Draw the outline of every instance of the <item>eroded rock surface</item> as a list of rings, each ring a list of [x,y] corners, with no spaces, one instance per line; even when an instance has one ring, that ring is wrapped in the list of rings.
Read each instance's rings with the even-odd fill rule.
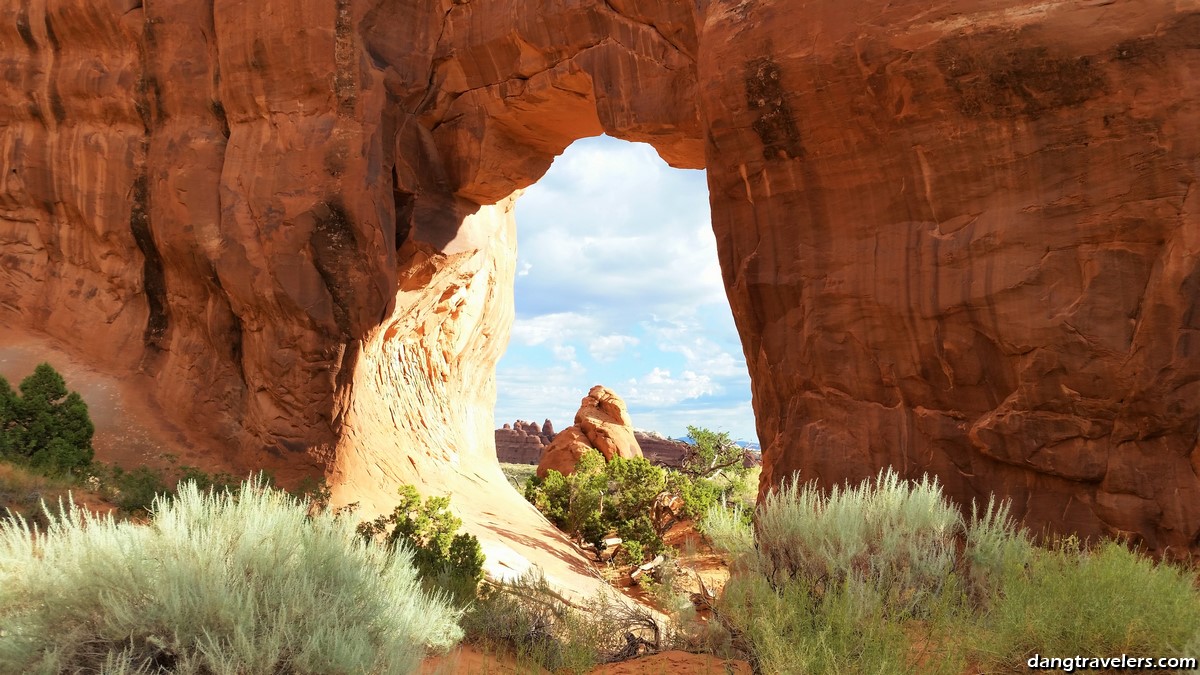
[[[889,464],[911,477],[932,471],[964,503],[997,491],[1035,529],[1130,535],[1155,549],[1196,547],[1200,533],[1200,191],[1196,184],[1200,139],[1200,11],[1199,3],[959,1],[932,6],[924,2],[808,3],[802,16],[783,3],[711,3],[700,37],[701,104],[711,127],[708,172],[722,268],[751,371],[766,489],[796,471],[823,484],[860,479]]]
[[[559,432],[544,450],[537,467],[537,476],[544,478],[551,469],[566,475],[572,473],[583,453],[590,449],[597,449],[607,462],[616,457],[630,459],[644,456],[634,431],[633,425],[624,401],[611,390],[599,384],[590,389],[588,395],[583,398],[574,419],[574,425]]]
[[[184,426],[203,430],[244,465],[279,456],[329,472],[337,499],[385,510],[400,480],[456,496],[494,546],[530,552],[513,533],[545,522],[504,485],[493,454],[494,369],[512,323],[513,201],[573,139],[600,133],[651,143],[676,167],[707,167],[721,265],[752,378],[766,489],[798,471],[825,484],[862,478],[889,464],[911,477],[932,470],[959,501],[999,492],[1032,527],[1134,536],[1156,551],[1200,546],[1200,189],[1200,3],[1054,0],[863,1],[620,0],[588,1],[280,0],[16,0],[0,13],[0,308],[5,320],[58,337],[101,368],[153,375],[157,401]]]

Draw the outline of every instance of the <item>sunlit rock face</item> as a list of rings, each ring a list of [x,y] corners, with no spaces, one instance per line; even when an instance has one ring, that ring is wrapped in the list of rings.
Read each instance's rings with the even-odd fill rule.
[[[607,462],[616,457],[624,459],[642,458],[643,454],[625,403],[615,392],[601,385],[590,388],[588,395],[583,398],[574,419],[574,424],[558,433],[544,450],[537,467],[537,476],[544,479],[552,469],[564,475],[572,474],[584,453],[591,449],[598,450]]]
[[[494,364],[508,341],[515,248],[512,202],[573,139],[600,133],[651,143],[675,167],[708,168],[714,226],[728,293],[750,368],[767,490],[795,472],[824,484],[863,478],[890,464],[908,476],[933,471],[960,501],[998,492],[1035,528],[1133,535],[1153,549],[1196,547],[1200,526],[1200,189],[1200,3],[1007,0],[811,2],[622,0],[567,2],[45,0],[6,3],[0,22],[0,312],[6,320],[53,335],[108,370],[153,373],[163,410],[251,464],[269,454],[326,469],[338,500],[383,510],[402,480],[454,495],[494,547],[528,557],[512,533],[543,523],[506,487],[494,463]]]

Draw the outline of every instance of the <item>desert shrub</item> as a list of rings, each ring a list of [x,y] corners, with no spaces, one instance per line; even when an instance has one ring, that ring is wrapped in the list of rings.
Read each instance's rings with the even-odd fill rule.
[[[404,552],[413,551],[413,559],[419,573],[427,585],[447,590],[458,604],[464,604],[475,598],[477,587],[483,576],[484,555],[475,535],[457,532],[462,521],[448,511],[450,502],[449,497],[429,497],[423,501],[414,486],[404,485],[399,490],[400,501],[390,514],[359,525],[359,535],[369,540],[380,539],[391,549]]]
[[[325,513],[310,514],[302,503],[259,482],[246,482],[236,494],[200,491],[194,484],[183,484],[175,500],[158,500],[148,526],[94,517],[74,507],[56,516],[46,533],[33,532],[22,520],[0,524],[0,671],[29,673],[166,671],[217,675],[249,673],[412,672],[426,650],[446,649],[459,639],[458,614],[443,598],[422,591],[411,555],[403,545],[392,551],[360,539],[350,521]]]
[[[534,477],[526,485],[525,496],[560,529],[599,548],[605,537],[614,532],[623,540],[626,553],[632,562],[641,562],[645,556],[659,553],[663,544],[658,524],[653,519],[655,502],[666,489],[666,472],[643,458],[625,459],[617,457],[606,463],[602,455],[594,449],[584,452],[572,474],[564,475],[552,469],[544,480]]]
[[[1124,653],[1132,655],[1178,655],[1193,637],[1200,634],[1200,597],[1191,574],[1179,567],[1156,563],[1116,542],[1108,541],[1089,551],[1070,539],[1051,550],[1038,550],[1030,558],[1029,569],[1010,577],[987,616],[988,652],[996,662],[1011,663],[1018,656],[1021,663],[1031,654],[1077,654],[1087,657],[1108,657]]]
[[[600,663],[623,660],[644,652],[654,652],[666,647],[668,639],[649,612],[609,596],[598,596],[580,605],[571,604],[551,588],[541,575],[531,573],[510,582],[486,587],[479,600],[468,609],[462,620],[466,640],[484,647],[499,648],[516,655],[519,660],[557,672],[585,673]]]
[[[713,543],[715,548],[729,556],[736,559],[751,553],[755,546],[754,534],[752,526],[752,512],[737,505],[730,507],[723,507],[717,504],[709,507],[697,528]]]
[[[525,497],[562,531],[599,546],[607,532],[602,513],[602,497],[607,489],[606,464],[602,455],[596,450],[588,450],[580,457],[573,473],[566,475],[552,469],[543,480],[533,475],[525,487]]]
[[[846,581],[818,595],[796,581],[774,586],[763,575],[735,575],[725,587],[717,607],[722,619],[733,628],[736,643],[744,650],[743,657],[757,664],[762,673],[936,673],[957,674],[965,671],[967,653],[962,644],[941,639],[959,622],[960,608],[940,597],[916,631],[893,616],[882,593],[868,585]]]
[[[176,484],[192,482],[202,491],[236,491],[239,487],[241,481],[230,473],[222,472],[211,474],[196,467],[186,465],[180,467],[181,473]],[[264,475],[264,479],[269,486],[274,486],[274,480]]]
[[[48,364],[44,363],[37,366],[34,372],[19,384],[19,393],[15,392],[4,378],[0,376],[0,456],[25,463],[47,475],[55,476],[70,475],[89,465],[93,457],[92,440],[94,429],[86,405],[77,392],[68,392],[62,376]]]
[[[704,478],[692,478],[684,474],[674,471],[667,471],[667,490],[680,498],[683,504],[680,515],[694,520],[702,517],[712,507],[721,503],[728,493],[729,489],[712,480]]]
[[[1200,595],[1188,570],[1154,563],[1113,541],[1087,551],[1072,540],[1051,551],[1035,547],[1010,516],[1008,505],[991,501],[964,523],[945,501],[935,481],[903,482],[889,471],[856,487],[838,488],[826,494],[791,483],[765,499],[751,528],[737,509],[710,507],[701,528],[733,561],[731,578],[715,606],[715,615],[735,646],[765,672],[962,672],[970,664],[1007,672],[1021,667],[1032,652],[1103,657],[1118,654],[1188,654],[1200,633]],[[961,554],[953,536],[963,532]]]
[[[1034,555],[1035,549],[1026,531],[1018,526],[1010,515],[1010,506],[1006,503],[997,503],[994,497],[989,499],[987,506],[981,513],[976,504],[972,504],[972,516],[966,532],[966,542],[964,553],[970,592],[974,602],[982,607],[994,602],[1006,585],[1014,581],[1022,574]]]
[[[114,464],[111,468],[111,482],[110,487],[111,501],[126,514],[141,514],[149,512],[159,497],[165,498],[174,496],[174,491],[169,488],[160,474],[144,466],[127,471]]]
[[[730,437],[728,432],[716,432],[703,427],[687,426],[690,441],[690,449],[684,460],[682,472],[694,478],[721,479],[734,488],[742,482],[750,471],[746,450],[736,445]]]
[[[955,537],[962,527],[960,514],[944,498],[936,481],[925,478],[918,482],[903,481],[890,469],[855,487],[837,486],[825,493],[811,484],[802,487],[793,481],[767,497],[757,516],[756,529],[759,560],[765,574],[775,585],[795,578],[817,589],[839,586],[847,582],[867,584],[879,590],[889,599],[889,606],[902,614],[918,610],[927,597],[937,595],[956,563]]]

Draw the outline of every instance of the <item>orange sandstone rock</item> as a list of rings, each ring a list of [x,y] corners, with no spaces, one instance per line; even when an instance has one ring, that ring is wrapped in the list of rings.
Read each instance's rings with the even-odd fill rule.
[[[565,475],[573,472],[578,461],[586,450],[596,448],[607,461],[615,457],[629,458],[642,457],[642,452],[637,439],[624,401],[612,391],[596,384],[582,400],[575,418],[575,424],[561,431],[545,449],[538,466],[537,475],[544,478],[550,470],[556,470]]]
[[[889,464],[908,477],[931,471],[964,504],[997,492],[1034,529],[1129,535],[1156,551],[1200,548],[1200,107],[1200,7],[1192,0],[1169,2],[1047,2],[1043,0],[835,1],[658,0],[461,2],[448,0],[231,1],[46,0],[6,3],[0,14],[0,311],[7,322],[55,336],[106,371],[152,376],[155,397],[178,425],[202,431],[235,462],[287,461],[324,468],[338,502],[360,501],[368,512],[388,509],[399,481],[455,496],[469,522],[513,566],[543,553],[527,540],[554,536],[494,468],[494,366],[505,346],[512,317],[513,201],[570,142],[597,133],[652,143],[673,166],[706,168],[722,272],[752,378],[766,490],[798,471],[824,485],[864,478]]]

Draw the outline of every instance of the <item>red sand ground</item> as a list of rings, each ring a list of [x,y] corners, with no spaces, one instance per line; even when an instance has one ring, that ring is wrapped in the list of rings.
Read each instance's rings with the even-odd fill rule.
[[[739,661],[724,661],[715,657],[672,651],[614,664],[606,664],[590,671],[590,675],[749,675],[752,671],[747,663]],[[426,659],[420,672],[423,675],[549,675],[549,671],[533,666],[520,666],[512,657],[485,653],[469,646],[460,646],[445,656]]]

